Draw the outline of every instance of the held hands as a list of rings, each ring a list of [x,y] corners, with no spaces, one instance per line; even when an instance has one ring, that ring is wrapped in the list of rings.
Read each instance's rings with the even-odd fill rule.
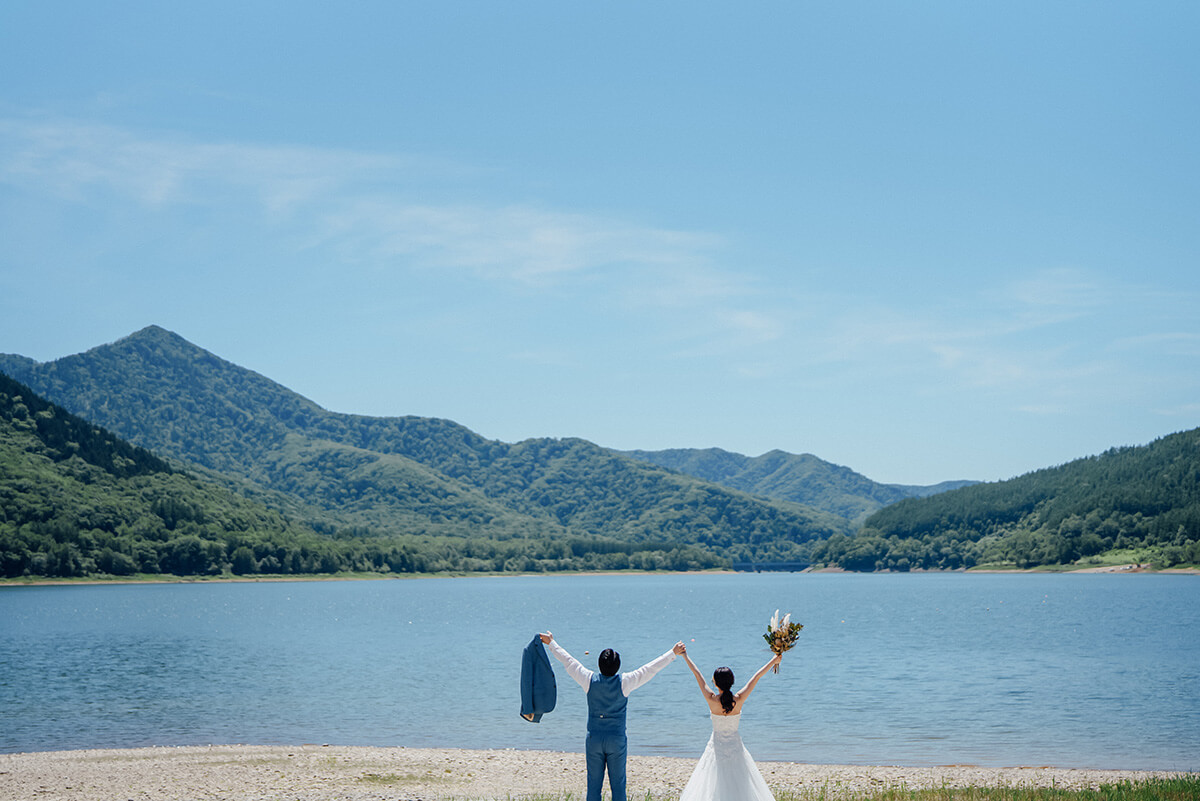
[[[686,647],[682,641],[678,641],[673,647],[672,650],[675,655],[686,655]]]
[[[550,644],[553,640],[553,636],[551,632],[548,631],[544,633],[539,633],[538,637],[539,636],[543,644]]]

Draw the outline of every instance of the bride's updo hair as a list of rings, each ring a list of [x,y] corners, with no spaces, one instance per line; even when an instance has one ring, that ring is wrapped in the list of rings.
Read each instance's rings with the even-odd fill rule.
[[[734,707],[734,697],[731,689],[734,682],[734,675],[731,669],[727,667],[719,667],[714,671],[713,678],[713,682],[721,691],[719,696],[719,700],[726,714],[730,713]]]

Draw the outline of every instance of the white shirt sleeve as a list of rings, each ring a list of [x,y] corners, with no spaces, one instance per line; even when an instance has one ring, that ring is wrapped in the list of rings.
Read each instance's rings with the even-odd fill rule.
[[[553,656],[563,663],[569,676],[573,679],[587,692],[594,672],[586,668],[560,646],[556,640],[552,640],[547,646]]]
[[[621,685],[623,694],[629,696],[631,692],[647,682],[670,662],[674,661],[675,657],[674,651],[669,649],[666,653],[634,671],[629,673],[622,674]]]

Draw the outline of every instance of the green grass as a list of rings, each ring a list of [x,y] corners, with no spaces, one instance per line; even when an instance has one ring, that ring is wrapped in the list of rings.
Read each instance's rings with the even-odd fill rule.
[[[366,773],[355,779],[361,783],[375,785],[390,785],[414,783],[431,784],[438,784],[450,781],[452,776],[429,773],[422,774],[372,773]],[[451,769],[446,769],[445,774],[451,774]]]
[[[992,571],[1030,572],[1053,573],[1060,573],[1078,569],[1078,565],[1040,565],[1029,568],[1022,568],[1011,562],[1001,562],[997,563],[982,563],[969,568],[967,572]]]
[[[1200,801],[1200,773],[1186,776],[1102,785],[1096,789],[1081,789],[1014,787],[946,787],[930,789],[908,789],[901,786],[865,791],[852,791],[845,788],[828,786],[800,792],[775,791],[775,801]],[[561,794],[510,795],[505,801],[577,801],[570,792]],[[647,792],[642,801],[677,801],[675,797],[656,797]],[[604,801],[610,798],[605,792]],[[632,793],[629,798],[638,798]]]
[[[915,790],[898,787],[856,793],[826,788],[800,793],[781,792],[776,794],[777,801],[1200,801],[1200,775],[1169,778],[1157,778],[1136,782],[1124,782],[1083,790],[1052,788],[1010,787],[949,787]]]
[[[1142,564],[1162,562],[1161,549],[1154,547],[1137,547],[1139,548],[1115,549],[1081,559],[1077,564],[1086,567],[1113,566],[1128,564]]]
[[[420,777],[409,775],[399,775],[394,773],[382,774],[368,773],[359,777],[357,781],[368,784],[387,785],[413,780]]]

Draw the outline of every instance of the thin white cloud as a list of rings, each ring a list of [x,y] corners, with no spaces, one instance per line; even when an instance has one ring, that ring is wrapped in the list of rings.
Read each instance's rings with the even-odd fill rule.
[[[1071,406],[1060,404],[1023,404],[1016,407],[1017,411],[1032,415],[1041,416],[1059,416],[1068,414],[1073,410]]]
[[[1015,280],[1001,291],[1018,305],[1027,309],[1046,309],[1051,308],[1075,310],[1089,310],[1105,306],[1113,301],[1115,288],[1083,270],[1075,268],[1053,268]]]
[[[447,273],[497,284],[516,293],[552,293],[575,304],[603,305],[614,314],[636,315],[655,342],[647,344],[660,359],[712,359],[714,371],[765,379],[835,368],[859,375],[910,373],[928,385],[1025,393],[1028,409],[1070,408],[1067,397],[1084,397],[1133,352],[1166,351],[1178,357],[1197,354],[1200,337],[1185,324],[1162,322],[1164,333],[1116,332],[1092,324],[1106,315],[1115,320],[1131,303],[1149,307],[1162,300],[1162,293],[1127,287],[1080,268],[1035,271],[968,298],[931,297],[922,303],[886,297],[867,289],[855,295],[835,284],[815,292],[807,277],[773,277],[727,263],[725,241],[705,232],[673,230],[599,215],[507,203],[432,201],[419,189],[437,185],[443,198],[472,168],[400,155],[288,146],[199,142],[96,125],[0,119],[0,181],[30,192],[86,203],[122,202],[161,211],[174,207],[237,208],[260,214],[265,233],[277,238],[276,247],[317,251],[315,262],[353,267],[372,281],[379,276]],[[543,352],[523,341],[508,351],[534,361],[572,361],[569,344]]]
[[[140,136],[125,130],[98,125],[0,120],[0,181],[85,203],[99,192],[148,206],[219,204],[228,200],[256,202],[269,220],[289,219],[303,227],[309,247],[333,243],[354,260],[413,258],[430,267],[469,269],[487,278],[539,285],[563,275],[615,268],[664,271],[656,290],[644,294],[666,303],[703,294],[702,284],[713,279],[691,271],[718,242],[710,235],[656,228],[594,216],[525,206],[413,202],[412,173],[442,169],[458,177],[466,168],[397,156],[302,147],[198,142]],[[690,273],[690,283],[677,280]]]
[[[1169,332],[1149,333],[1130,337],[1123,337],[1113,342],[1113,349],[1129,351],[1153,351],[1178,355],[1193,356],[1200,356],[1200,333],[1175,331]]]
[[[1166,417],[1175,417],[1193,419],[1200,418],[1200,403],[1188,403],[1175,406],[1156,409],[1154,410],[1156,414]]]
[[[237,221],[263,225],[262,236],[272,237],[281,261],[288,261],[287,249],[327,266],[338,264],[372,282],[383,276],[445,272],[498,283],[516,292],[553,291],[576,302],[608,305],[616,313],[656,318],[663,327],[673,321],[689,329],[688,339],[725,350],[779,338],[782,326],[771,314],[755,307],[755,295],[745,274],[717,266],[722,239],[704,232],[675,230],[599,215],[526,205],[430,201],[424,189],[434,186],[438,197],[452,197],[472,168],[408,156],[305,147],[202,141],[76,122],[0,119],[0,181],[34,194],[108,208],[146,209],[155,213],[199,209],[206,215],[250,215]]]
[[[926,376],[929,380],[978,389],[1060,387],[1077,382],[1082,388],[1113,367],[1098,354],[1102,344],[1092,341],[1096,328],[1090,321],[1113,310],[1118,298],[1127,297],[1115,284],[1080,270],[1051,270],[1025,276],[970,297],[935,297],[936,305],[868,298],[840,302],[831,298],[826,305],[835,310],[824,318],[827,331],[812,334],[816,347],[801,356],[806,363],[846,363],[873,364],[882,372],[900,371]]]
[[[397,170],[403,163],[392,157],[297,147],[270,147],[237,143],[206,143],[137,136],[127,131],[106,126],[56,122],[25,122],[0,119],[0,180],[82,202],[95,192],[109,193],[149,206],[203,203],[235,193],[252,192],[268,211],[287,208],[337,190],[351,180],[363,180],[379,170]]]
[[[780,320],[769,314],[758,310],[734,309],[721,313],[721,318],[729,330],[738,332],[739,338],[752,343],[761,343],[779,340],[785,333],[785,327]]]
[[[710,237],[635,225],[587,215],[526,207],[501,206],[409,204],[391,197],[356,197],[319,216],[319,228],[329,239],[368,253],[380,263],[415,260],[426,267],[464,269],[493,280],[508,280],[530,285],[543,285],[564,277],[598,271],[673,271],[677,265],[702,258],[711,241]]]

